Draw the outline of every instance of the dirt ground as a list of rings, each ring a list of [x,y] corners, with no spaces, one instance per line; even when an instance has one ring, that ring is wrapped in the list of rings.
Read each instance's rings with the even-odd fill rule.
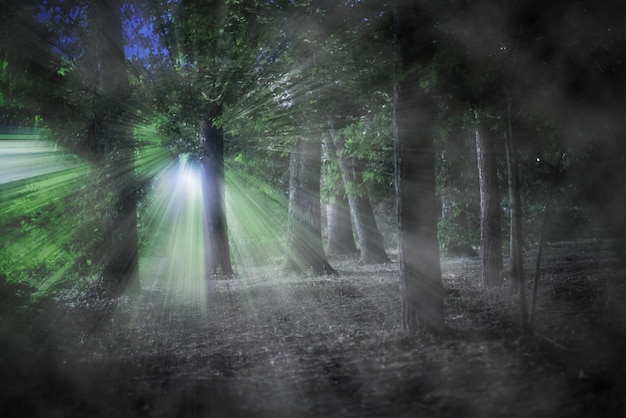
[[[337,278],[285,275],[272,268],[246,269],[236,279],[218,279],[201,292],[193,288],[174,294],[166,289],[157,259],[143,265],[143,291],[140,296],[108,300],[91,292],[22,310],[5,299],[0,315],[0,417],[455,417],[626,417],[626,303],[626,266],[615,254],[612,241],[589,240],[550,244],[546,250],[539,290],[535,339],[520,339],[516,300],[506,285],[491,290],[480,287],[478,258],[451,259],[442,262],[447,322],[452,332],[446,337],[407,338],[401,331],[397,265],[358,266],[352,259],[330,260],[341,273]],[[532,251],[524,264],[534,266]]]

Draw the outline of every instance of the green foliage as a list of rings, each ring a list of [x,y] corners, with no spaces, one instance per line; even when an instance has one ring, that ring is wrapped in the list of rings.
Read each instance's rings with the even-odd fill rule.
[[[3,228],[4,245],[0,250],[0,268],[7,282],[24,284],[33,289],[35,296],[44,295],[59,286],[96,274],[100,266],[95,256],[103,238],[99,233],[110,214],[109,210],[102,202],[110,201],[110,197],[95,171],[83,166],[75,166],[54,173],[2,185],[0,190],[3,195],[11,196],[10,200],[3,204],[0,213],[0,224]]]
[[[355,159],[362,171],[363,184],[348,185],[347,187],[354,187],[355,194],[368,193],[371,199],[375,202],[381,198],[389,195],[389,190],[393,189],[394,180],[393,155],[393,140],[390,102],[382,105],[379,112],[370,114],[362,117],[358,120],[335,132],[335,138],[339,147],[337,151],[340,157]],[[330,161],[325,173],[327,177],[324,184],[323,194],[327,199],[333,197],[336,192],[336,185],[339,178],[339,174],[336,161]]]
[[[476,246],[476,244],[480,242],[479,230],[475,228],[474,229],[460,228],[457,223],[446,220],[440,219],[437,227],[439,247],[445,255],[446,254],[455,248],[466,245],[469,246]]]
[[[275,59],[266,44],[262,43],[273,29],[272,24],[260,26],[269,19],[268,10],[271,6],[246,2],[200,1],[168,2],[157,1],[144,5],[145,21],[154,21],[159,31],[160,49],[166,54],[154,54],[148,58],[150,68],[140,68],[142,74],[134,80],[141,88],[142,102],[153,106],[145,111],[157,120],[156,125],[165,137],[165,145],[175,154],[199,155],[201,151],[199,140],[200,124],[216,106],[228,110],[244,96],[248,96],[262,85],[267,68]],[[218,116],[213,122],[232,133],[246,130],[246,126],[233,128],[233,114]],[[242,118],[235,124],[244,125],[248,118]]]
[[[261,147],[256,148],[246,147],[244,149],[240,149],[235,156],[228,159],[225,162],[226,171],[231,173],[231,176],[244,179],[244,183],[249,184],[254,188],[261,192],[271,201],[284,203],[278,196],[286,196],[288,191],[289,181],[288,171],[289,169],[289,154],[269,148]],[[251,179],[257,179],[253,183]]]

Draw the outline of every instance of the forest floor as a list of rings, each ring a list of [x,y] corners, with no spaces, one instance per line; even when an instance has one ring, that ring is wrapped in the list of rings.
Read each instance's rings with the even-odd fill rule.
[[[351,258],[331,262],[341,273],[333,278],[280,274],[269,268],[248,270],[237,278],[215,280],[203,297],[171,298],[163,287],[158,259],[144,265],[142,295],[111,300],[93,294],[42,304],[25,312],[13,310],[7,301],[0,312],[0,416],[47,417],[529,417],[626,416],[626,266],[615,256],[612,240],[591,240],[551,244],[546,248],[539,291],[535,339],[520,339],[517,302],[506,285],[491,290],[480,287],[478,258],[451,259],[442,261],[446,317],[451,333],[446,337],[407,338],[401,331],[397,265],[357,266]],[[530,253],[525,266],[535,265]]]

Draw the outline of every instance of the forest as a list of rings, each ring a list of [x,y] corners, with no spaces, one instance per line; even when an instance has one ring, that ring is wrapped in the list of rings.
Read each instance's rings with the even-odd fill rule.
[[[0,0],[0,417],[557,417],[626,416],[626,116],[626,3],[596,0],[110,0]]]

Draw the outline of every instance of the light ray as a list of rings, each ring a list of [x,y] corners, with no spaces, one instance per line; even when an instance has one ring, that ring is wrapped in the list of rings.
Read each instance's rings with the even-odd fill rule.
[[[228,221],[230,238],[232,245],[235,262],[239,270],[249,270],[256,267],[279,263],[285,253],[284,232],[282,227],[285,223],[285,218],[287,203],[286,198],[258,179],[241,171],[227,170],[226,175],[226,209]]]
[[[82,231],[71,223],[84,217],[81,198],[94,173],[91,167],[75,158],[53,143],[36,134],[5,133],[0,138],[0,234],[2,241],[0,248],[0,271],[5,280],[12,282],[24,282],[43,293],[51,286],[66,278],[66,273],[74,266],[78,251],[75,241]]]
[[[149,233],[154,235],[154,246],[146,251],[150,254],[147,260],[161,259],[159,271],[145,267],[144,282],[159,289],[168,303],[179,305],[189,305],[204,308],[206,304],[207,283],[206,242],[206,230],[204,216],[203,191],[200,179],[200,170],[184,159],[180,158],[166,167],[159,176],[155,189],[149,198],[145,211],[147,219],[146,227]],[[149,270],[154,277],[147,277]]]

